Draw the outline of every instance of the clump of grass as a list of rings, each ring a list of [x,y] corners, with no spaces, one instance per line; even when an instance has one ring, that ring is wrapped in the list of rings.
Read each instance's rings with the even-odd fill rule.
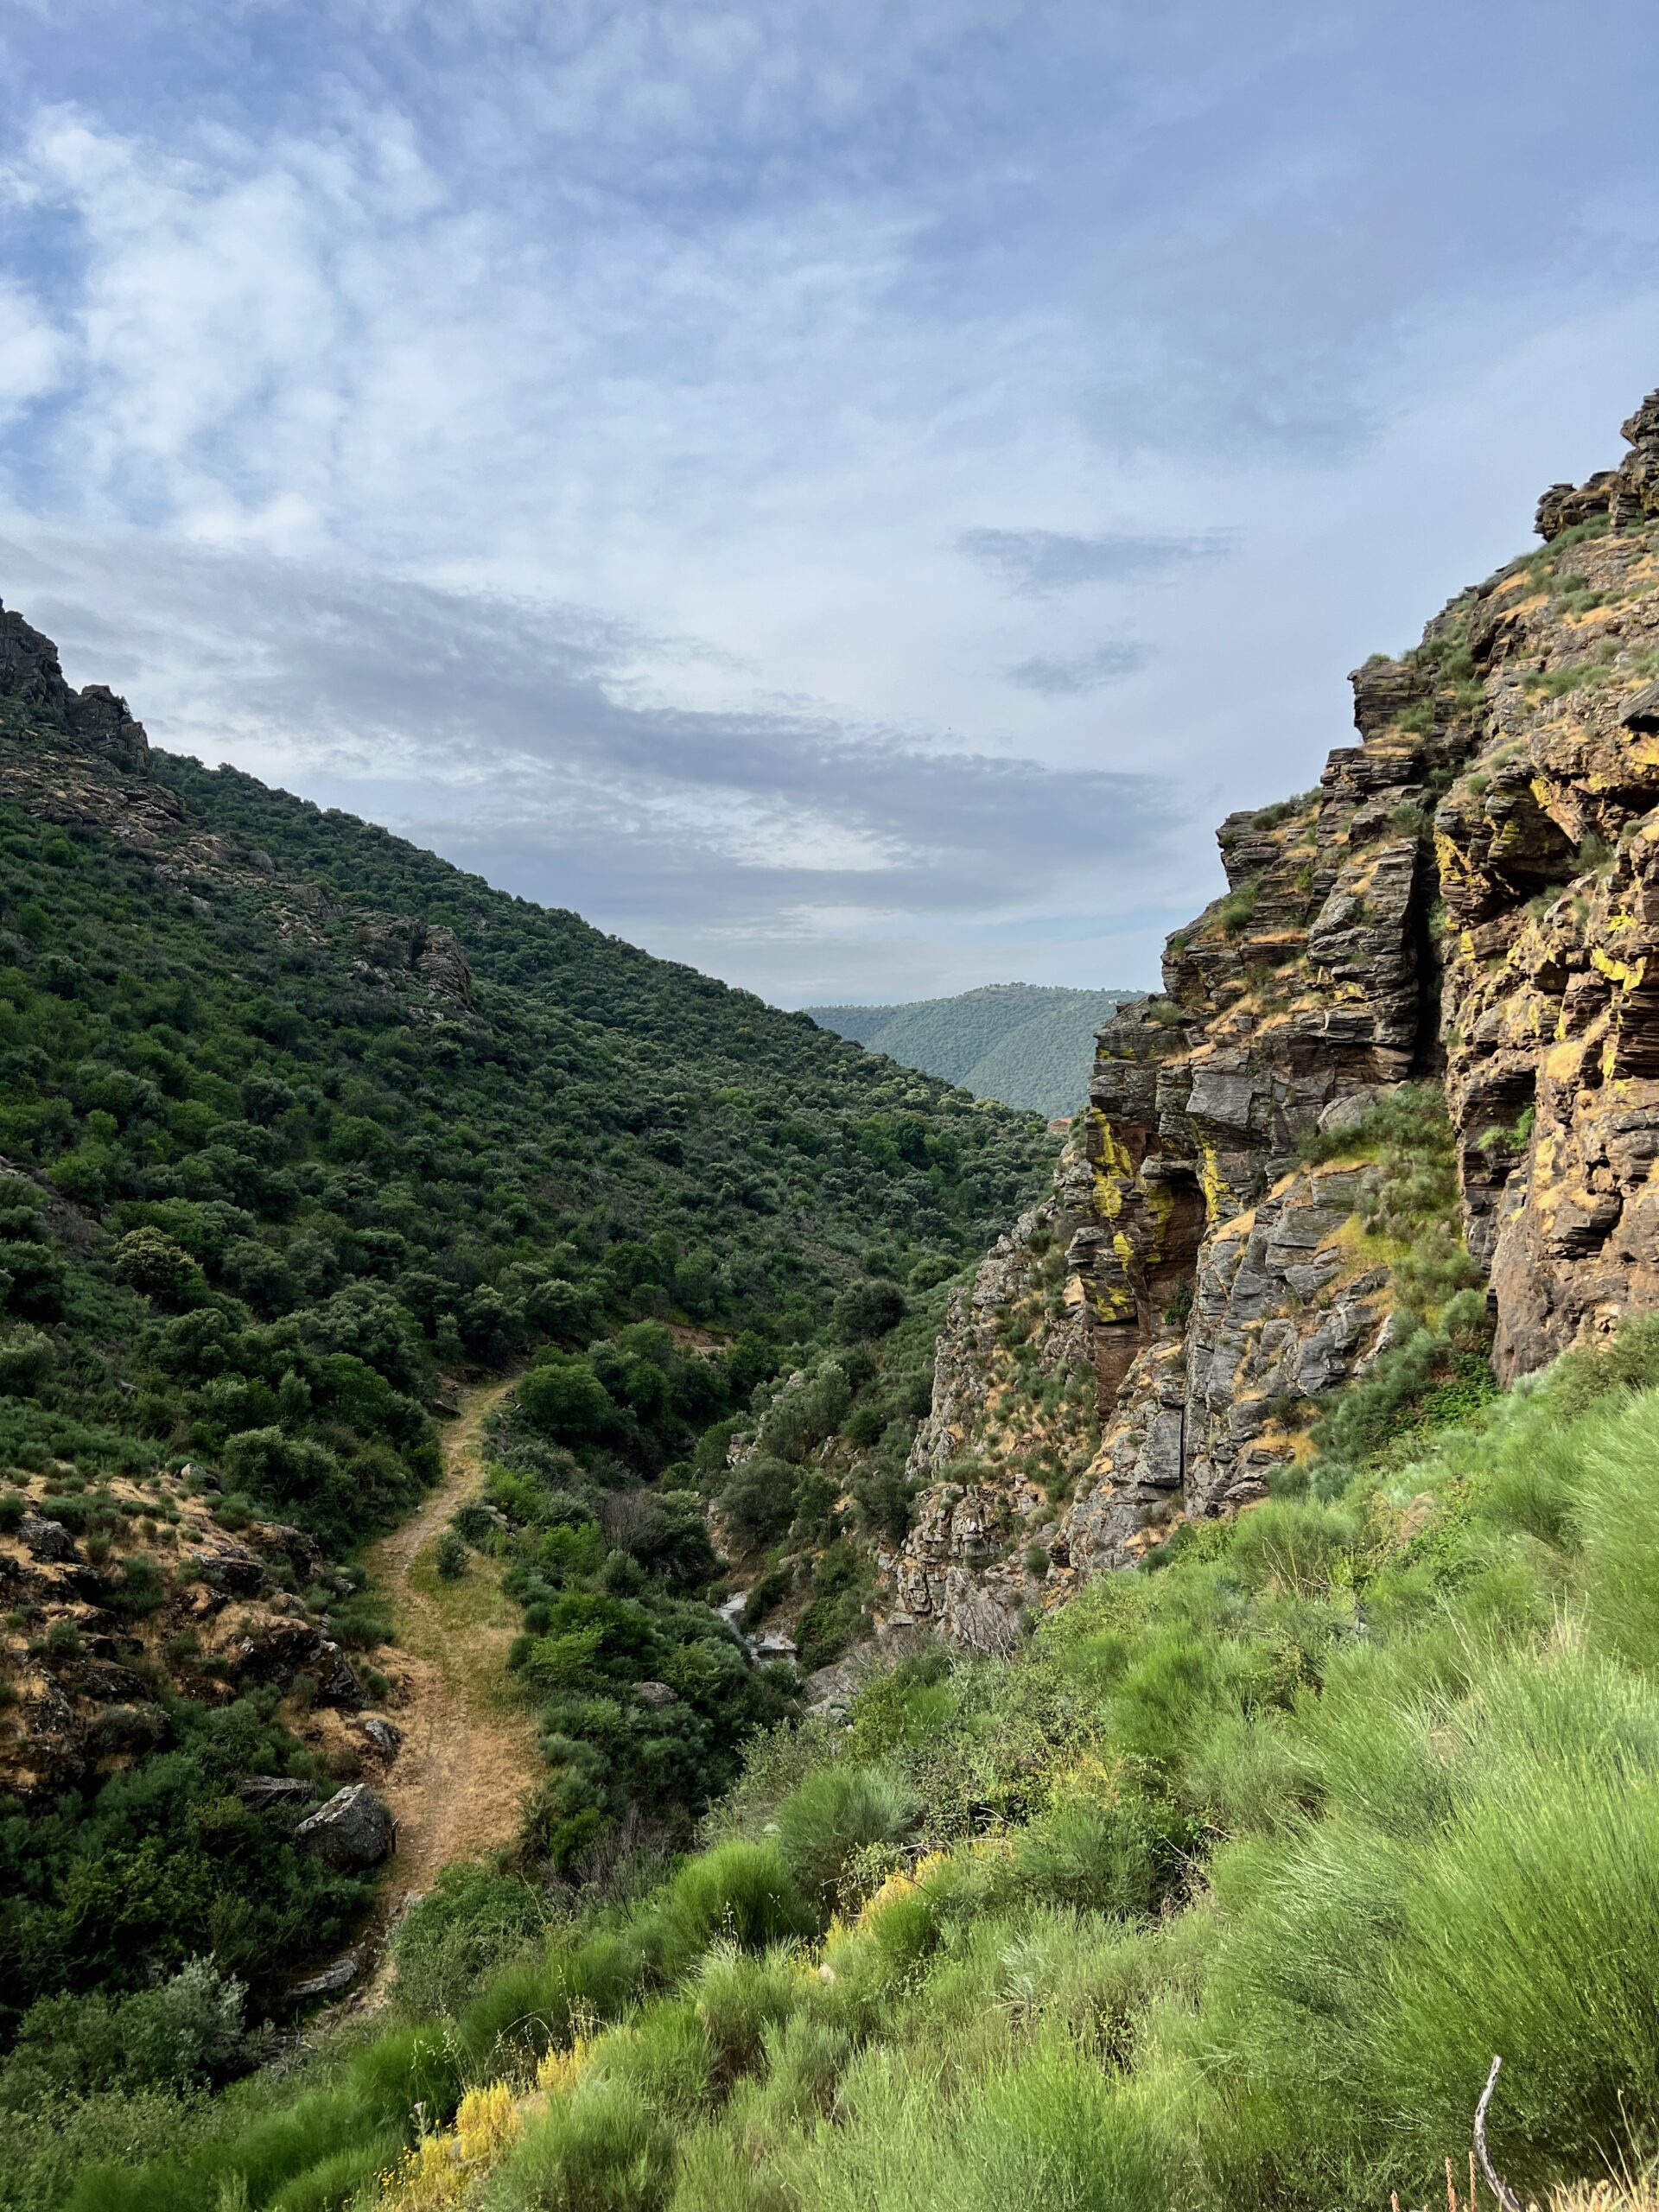
[[[1523,687],[1529,702],[1540,699],[1556,700],[1583,688],[1592,688],[1607,681],[1607,668],[1592,660],[1580,660],[1549,671],[1535,672],[1523,678]]]
[[[1231,940],[1243,934],[1253,918],[1259,901],[1261,885],[1259,877],[1250,877],[1226,894],[1213,908],[1214,921],[1224,937]]]

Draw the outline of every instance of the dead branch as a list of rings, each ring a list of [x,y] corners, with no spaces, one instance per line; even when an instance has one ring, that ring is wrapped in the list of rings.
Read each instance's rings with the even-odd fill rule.
[[[1500,2056],[1495,2055],[1485,2085],[1476,2108],[1473,2126],[1473,2144],[1479,2164],[1492,2191],[1505,2212],[1523,2212],[1520,2202],[1497,2173],[1491,2162],[1487,2144],[1485,2124],[1487,2113],[1503,2062]]]

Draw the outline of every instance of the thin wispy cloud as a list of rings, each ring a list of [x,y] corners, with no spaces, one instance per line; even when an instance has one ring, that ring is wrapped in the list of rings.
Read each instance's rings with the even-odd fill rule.
[[[1122,680],[1144,668],[1152,657],[1148,647],[1128,640],[1113,642],[1070,657],[1033,656],[1006,671],[1007,680],[1022,688],[1057,697],[1080,695]]]
[[[1118,531],[1079,536],[1042,529],[1003,529],[980,527],[958,533],[957,549],[1008,590],[1031,597],[1046,597],[1093,584],[1124,584],[1160,579],[1223,556],[1234,549],[1234,540],[1226,531],[1209,531],[1184,535]]]
[[[1124,0],[849,0],[834,9],[612,0],[33,0],[0,13],[0,532],[10,540],[0,592],[57,633],[77,677],[123,683],[158,738],[387,817],[512,883],[782,998],[923,995],[1029,968],[1038,982],[1152,981],[1163,926],[1216,887],[1211,823],[1232,806],[1305,785],[1347,722],[1340,673],[1523,541],[1536,489],[1609,461],[1616,422],[1659,376],[1659,170],[1639,69],[1652,29],[1641,0],[1580,12],[1373,0],[1128,7]]]

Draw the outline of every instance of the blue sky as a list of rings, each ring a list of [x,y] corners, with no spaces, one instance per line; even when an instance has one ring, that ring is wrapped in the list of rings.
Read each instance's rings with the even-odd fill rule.
[[[1217,887],[1212,830],[1224,811],[1306,786],[1348,726],[1345,671],[1372,649],[1402,647],[1446,597],[1525,544],[1538,490],[1617,459],[1617,422],[1659,378],[1659,145],[1650,127],[1659,36],[1644,5],[1060,4],[1060,0],[566,6],[498,0],[10,0],[0,35],[0,595],[59,638],[71,677],[124,688],[157,741],[378,818],[503,884],[790,1003],[920,995],[990,980],[1151,982],[1162,936]]]

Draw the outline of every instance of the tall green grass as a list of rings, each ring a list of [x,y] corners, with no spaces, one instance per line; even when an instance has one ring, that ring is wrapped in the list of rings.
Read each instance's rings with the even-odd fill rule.
[[[373,2205],[369,2165],[420,2125],[441,2124],[467,2084],[503,2077],[529,2087],[544,2052],[568,2053],[521,2138],[474,2194],[494,2211],[988,2212],[1015,2203],[1083,2212],[1320,2212],[1329,2205],[1426,2201],[1446,2152],[1459,2152],[1493,2054],[1505,2060],[1490,2128],[1499,2165],[1528,2192],[1647,2158],[1659,2137],[1659,1329],[1647,1325],[1443,1431],[1414,1463],[1192,1533],[1163,1570],[1090,1585],[1008,1663],[922,1657],[869,1682],[845,1728],[763,1745],[717,1825],[721,1838],[643,1902],[537,1936],[521,1898],[505,1908],[482,1877],[446,1898],[439,1987],[479,1928],[512,1955],[449,2016],[340,2051],[302,2090],[172,2158],[85,2171],[69,2200],[78,2212],[212,2211],[221,2187],[245,2185],[250,2209]]]

